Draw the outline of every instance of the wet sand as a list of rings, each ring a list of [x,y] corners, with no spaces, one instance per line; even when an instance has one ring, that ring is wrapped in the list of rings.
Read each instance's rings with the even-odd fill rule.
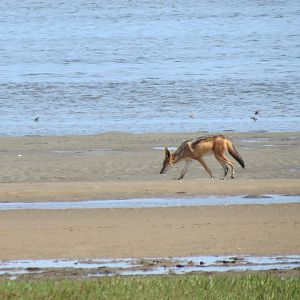
[[[300,195],[300,133],[250,133],[244,134],[231,132],[226,135],[231,137],[237,149],[246,162],[246,169],[237,168],[235,180],[210,180],[200,165],[194,163],[183,181],[173,180],[179,175],[182,165],[175,168],[164,176],[159,174],[164,151],[159,148],[165,145],[176,147],[183,140],[199,136],[206,133],[151,134],[139,135],[120,133],[110,133],[93,136],[29,137],[0,137],[0,201],[67,201],[72,200],[159,197],[182,197],[207,195],[286,194]],[[286,204],[282,205],[258,205],[170,208],[132,209],[107,209],[44,211],[39,210],[0,211],[0,259],[67,258],[170,256],[243,254],[262,255],[284,255],[300,253],[299,227],[300,211],[300,204]],[[217,179],[222,174],[222,169],[212,156],[206,159]]]

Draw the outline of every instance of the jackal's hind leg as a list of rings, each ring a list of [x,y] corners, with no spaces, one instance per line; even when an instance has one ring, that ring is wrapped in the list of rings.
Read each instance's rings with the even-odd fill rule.
[[[181,172],[180,177],[179,175],[178,180],[181,180],[185,175],[189,167],[192,162],[191,160],[185,160],[185,165]]]
[[[229,160],[224,154],[223,154],[216,156],[217,160],[224,163],[226,165],[230,166],[231,170],[231,178],[233,179],[235,175],[234,164],[234,162]]]
[[[208,166],[206,162],[205,162],[203,158],[198,158],[198,160],[200,163],[208,173],[209,174],[211,179],[215,179],[214,178],[211,171]]]
[[[216,157],[217,161],[219,162],[222,167],[224,171],[224,173],[223,178],[219,178],[223,180],[226,178],[226,177],[228,173],[229,168],[227,167],[226,163]]]

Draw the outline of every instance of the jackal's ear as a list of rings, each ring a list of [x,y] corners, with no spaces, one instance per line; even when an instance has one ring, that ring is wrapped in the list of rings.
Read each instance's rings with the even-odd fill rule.
[[[165,158],[169,158],[171,155],[171,154],[167,147],[165,147]]]

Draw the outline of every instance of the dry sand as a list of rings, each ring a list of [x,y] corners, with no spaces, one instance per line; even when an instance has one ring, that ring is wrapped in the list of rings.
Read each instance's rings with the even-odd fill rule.
[[[300,133],[250,133],[244,134],[231,132],[226,135],[231,138],[246,164],[246,169],[237,168],[235,180],[211,180],[199,164],[194,163],[183,181],[174,180],[180,172],[182,165],[174,168],[165,176],[159,175],[163,156],[163,150],[154,150],[165,145],[176,147],[183,140],[199,136],[206,133],[150,134],[143,135],[120,133],[107,133],[94,136],[28,137],[0,137],[0,201],[37,201],[128,198],[135,197],[173,197],[211,195],[264,194],[300,194]],[[277,254],[300,254],[299,228],[300,204],[286,205],[252,205],[248,206],[134,209],[113,209],[42,211],[0,211],[0,259],[27,258],[120,257],[169,256],[232,254],[254,254],[258,255]],[[213,157],[207,157],[207,161],[216,177],[222,176],[222,169]]]

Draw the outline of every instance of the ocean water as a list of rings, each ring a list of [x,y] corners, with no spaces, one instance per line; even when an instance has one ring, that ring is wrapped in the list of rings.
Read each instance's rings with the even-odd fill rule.
[[[230,130],[243,131],[300,131],[300,1],[281,1],[205,0],[151,1],[107,0],[97,1],[87,0],[55,0],[49,1],[27,0],[0,0],[0,135],[67,134],[93,134],[108,131],[149,132],[205,131],[218,132]],[[258,115],[253,114],[258,109]]]

